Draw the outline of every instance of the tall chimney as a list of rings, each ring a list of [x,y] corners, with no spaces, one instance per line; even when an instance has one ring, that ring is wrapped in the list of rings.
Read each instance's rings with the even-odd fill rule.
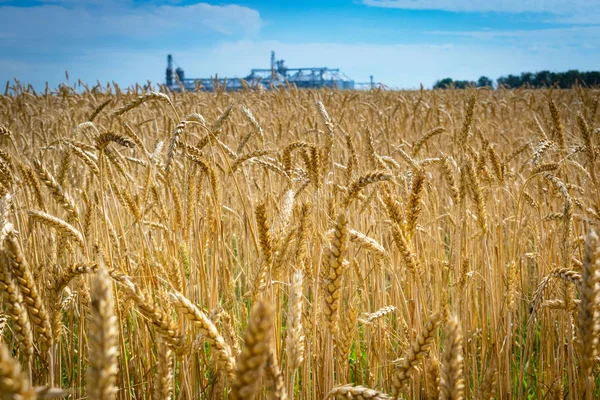
[[[172,86],[173,84],[173,61],[172,56],[170,53],[167,58],[168,62],[168,65],[166,71],[166,85],[168,86]]]

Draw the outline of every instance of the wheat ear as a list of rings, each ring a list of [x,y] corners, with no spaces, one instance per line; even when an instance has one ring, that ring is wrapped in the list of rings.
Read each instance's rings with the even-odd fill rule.
[[[16,232],[12,229],[6,236],[3,244],[3,248],[11,267],[12,274],[20,289],[23,298],[31,321],[45,346],[48,348],[53,344],[52,330],[49,317],[30,268],[26,261],[19,245],[16,239]],[[5,228],[3,233],[7,233]]]
[[[408,241],[414,236],[417,226],[417,220],[420,215],[422,210],[421,206],[421,202],[423,194],[425,178],[425,174],[423,170],[420,169],[415,172],[412,183],[412,189],[405,207],[407,216],[406,219],[406,227],[405,231]]]
[[[233,377],[235,370],[235,360],[232,355],[231,349],[226,343],[214,324],[204,313],[182,294],[178,292],[169,293],[172,303],[186,318],[199,328],[200,332],[208,343],[213,347],[217,355],[216,360],[224,369],[228,376]]]
[[[271,398],[275,400],[288,400],[287,392],[283,375],[281,371],[280,365],[278,361],[275,347],[272,342],[269,347],[267,360],[266,364],[266,368],[270,379],[273,383],[273,392]]]
[[[52,227],[61,233],[74,240],[82,247],[84,247],[84,242],[83,235],[75,228],[70,224],[66,222],[61,219],[51,215],[42,211],[34,210],[29,210],[28,213],[29,217],[35,221],[41,222],[45,225]]]
[[[400,251],[401,256],[407,268],[411,272],[416,275],[420,275],[421,271],[420,264],[412,246],[411,245],[402,226],[395,222],[391,222],[392,231],[392,235],[393,239],[397,246]]]
[[[384,172],[376,171],[365,174],[352,182],[348,189],[348,193],[347,197],[343,200],[343,207],[348,207],[352,201],[356,199],[364,188],[370,184],[383,181],[390,181],[393,177],[389,174]]]
[[[327,268],[327,281],[325,289],[325,306],[323,312],[325,313],[326,321],[332,332],[335,326],[340,296],[340,291],[342,280],[343,264],[343,258],[346,251],[348,239],[348,234],[347,221],[345,213],[340,213],[335,227],[334,236],[331,241],[330,247],[326,256]]]
[[[288,305],[288,310],[286,328],[286,342],[287,364],[292,372],[299,368],[304,358],[305,342],[305,338],[302,325],[302,320],[303,298],[302,289],[303,275],[301,270],[297,270],[292,276],[292,280]]]
[[[36,171],[41,181],[47,186],[51,193],[53,198],[69,213],[70,217],[77,221],[78,219],[78,214],[74,202],[69,195],[65,192],[61,186],[50,173],[39,161],[35,160],[34,165]]]
[[[24,301],[18,288],[13,281],[11,270],[11,263],[4,249],[0,254],[0,290],[7,308],[7,312],[11,317],[13,321],[13,332],[18,342],[24,358],[29,359],[33,356],[34,348],[32,331],[29,318],[23,305]]]
[[[231,386],[231,391],[230,395],[233,400],[244,399],[252,399],[258,392],[263,374],[263,370],[266,364],[269,355],[268,350],[270,345],[274,318],[274,311],[269,303],[259,302],[255,304],[251,313],[245,338],[245,345],[237,361],[237,368],[234,381]]]
[[[137,97],[137,98],[121,107],[112,114],[112,118],[123,114],[135,108],[148,101],[153,100],[157,100],[165,102],[170,105],[173,106],[169,97],[163,93],[155,92],[150,92],[150,93],[143,95]]]
[[[425,326],[411,346],[408,352],[402,360],[399,366],[397,367],[392,379],[392,393],[394,397],[398,397],[403,388],[408,381],[410,372],[415,368],[419,361],[427,355],[433,342],[434,336],[440,317],[440,313],[437,312],[432,314]]]
[[[112,132],[107,132],[100,135],[95,138],[96,148],[101,151],[106,151],[106,147],[112,142],[113,142],[125,147],[131,148],[135,147],[135,143],[131,139],[124,135],[119,134]]]
[[[356,386],[348,384],[335,387],[326,395],[326,399],[327,398],[333,397],[337,399],[345,399],[368,400],[385,400],[390,399],[390,396],[384,393],[382,393],[373,389],[362,386]]]
[[[173,392],[173,359],[171,350],[167,344],[161,339],[158,343],[157,371],[156,376],[156,384],[153,396],[154,400],[171,400]]]
[[[594,231],[591,231],[586,238],[585,254],[581,278],[580,291],[580,301],[577,314],[578,340],[580,355],[579,359],[583,375],[587,378],[590,376],[592,368],[595,362],[595,358],[597,350],[598,334],[599,330],[598,321],[599,282],[600,250],[600,245],[598,237]]]
[[[463,356],[463,350],[462,335],[457,320],[453,318],[449,320],[445,330],[446,335],[444,345],[444,351],[442,359],[442,365],[440,391],[440,399],[445,400],[462,400],[464,396]]]
[[[555,103],[552,99],[549,99],[548,102],[550,112],[554,128],[553,132],[553,136],[557,138],[559,145],[561,150],[565,151],[566,145],[564,127],[562,123],[558,109]]]
[[[115,399],[117,390],[116,385],[118,370],[118,337],[117,318],[114,311],[113,284],[110,278],[106,267],[102,265],[99,270],[92,285],[89,336],[89,359],[90,365],[87,376],[88,388],[88,397],[92,400],[98,400]]]
[[[545,291],[550,282],[553,278],[558,278],[571,283],[578,285],[580,284],[582,278],[580,273],[563,267],[557,267],[541,280],[533,294],[529,319],[528,323],[531,324],[535,319],[536,314],[543,300]]]
[[[434,128],[429,131],[422,136],[413,144],[412,149],[413,157],[417,156],[420,150],[425,143],[429,140],[435,136],[444,132],[446,132],[445,131],[444,127],[439,126],[439,127]]]
[[[184,336],[171,316],[159,306],[151,299],[147,298],[145,294],[134,284],[128,276],[119,274],[115,272],[111,272],[111,276],[120,284],[126,295],[134,301],[141,314],[150,320],[157,330],[169,345],[178,350],[182,348],[184,343]]]
[[[4,342],[0,342],[0,394],[2,394],[2,398],[10,399],[15,398],[15,399],[28,398],[26,394],[30,392],[30,386],[26,378],[21,372],[21,367],[18,361],[13,358],[10,351]]]

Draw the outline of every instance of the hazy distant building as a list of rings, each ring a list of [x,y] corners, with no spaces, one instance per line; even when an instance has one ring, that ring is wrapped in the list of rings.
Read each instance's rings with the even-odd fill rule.
[[[212,91],[217,88],[234,91],[241,89],[245,86],[260,87],[267,89],[293,85],[299,88],[321,88],[326,87],[342,89],[356,89],[356,82],[336,68],[318,67],[290,68],[286,66],[284,60],[275,60],[275,51],[271,51],[271,68],[265,69],[251,69],[251,73],[244,78],[186,78],[183,69],[179,68],[173,70],[173,57],[168,54],[168,65],[166,71],[166,85],[169,90],[180,91],[182,87],[189,91],[197,89],[201,90]],[[367,85],[374,86],[371,76],[371,83],[358,85],[362,86]]]

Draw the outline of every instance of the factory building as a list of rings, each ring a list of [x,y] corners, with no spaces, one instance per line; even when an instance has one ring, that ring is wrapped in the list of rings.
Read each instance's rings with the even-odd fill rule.
[[[355,82],[336,68],[316,67],[291,68],[286,66],[284,60],[276,60],[274,51],[271,51],[271,68],[264,69],[258,68],[251,70],[249,75],[244,78],[186,78],[182,68],[173,69],[173,56],[168,55],[168,63],[166,71],[166,87],[173,91],[179,91],[183,88],[187,91],[198,90],[213,91],[218,88],[222,90],[234,91],[243,89],[244,85],[254,87],[261,87],[268,89],[291,86],[292,85],[298,88],[334,88],[351,90],[357,88]],[[371,82],[367,85],[374,86],[371,76]]]

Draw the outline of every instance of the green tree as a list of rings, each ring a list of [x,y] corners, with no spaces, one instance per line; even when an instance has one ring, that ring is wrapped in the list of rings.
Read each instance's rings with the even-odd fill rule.
[[[485,76],[481,76],[478,80],[477,83],[477,87],[488,87],[492,88],[493,86],[493,81],[489,78]]]
[[[454,83],[452,79],[450,78],[446,78],[436,82],[433,87],[435,89],[446,89],[452,87]]]
[[[464,80],[459,80],[461,81],[454,81],[454,87],[458,89],[464,89],[472,87],[476,87],[476,82]]]
[[[552,85],[552,79],[550,71],[544,70],[545,71],[540,71],[536,73],[534,82],[535,82],[534,86],[537,87],[548,87]]]
[[[520,78],[521,80],[521,85],[535,86],[534,83],[534,74],[529,72],[525,72],[527,73],[522,73]]]

